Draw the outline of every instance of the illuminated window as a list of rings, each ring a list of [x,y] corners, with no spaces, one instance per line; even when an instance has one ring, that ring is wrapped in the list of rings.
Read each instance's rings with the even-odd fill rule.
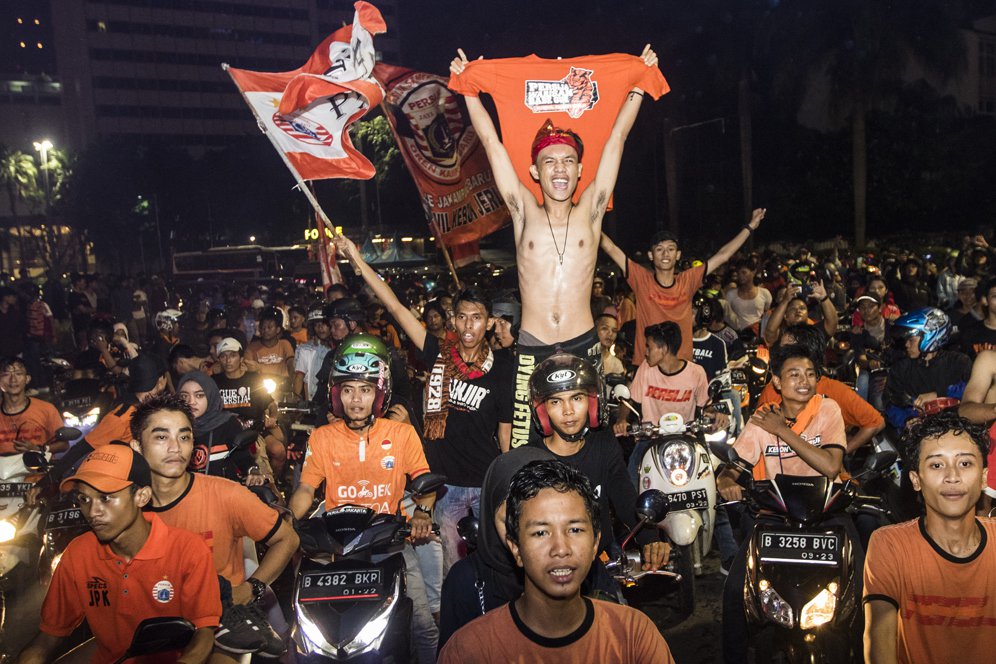
[[[43,48],[43,44],[41,42],[37,42],[36,45],[38,49],[42,49]]]
[[[97,22],[97,30],[100,32],[107,32],[107,26],[105,21],[101,20]]]
[[[34,19],[34,23],[36,26],[40,25],[40,20],[37,18]]]
[[[23,24],[23,18],[19,18],[21,17],[17,18],[17,23],[20,24],[18,25]]]
[[[21,48],[26,48],[26,43],[22,41],[19,44]]]

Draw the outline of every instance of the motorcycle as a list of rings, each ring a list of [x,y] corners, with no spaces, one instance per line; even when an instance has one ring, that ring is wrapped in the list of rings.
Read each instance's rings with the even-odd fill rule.
[[[34,483],[27,480],[32,471],[24,465],[24,458],[22,454],[11,454],[9,455],[0,455],[0,519],[9,517],[19,510],[23,503],[23,498]],[[44,444],[47,446],[54,442],[68,442],[79,438],[83,434],[80,430],[70,427],[61,427],[55,431],[54,436]]]
[[[93,429],[101,418],[107,413],[114,400],[113,393],[107,390],[107,383],[101,379],[93,378],[78,378],[65,382],[60,391],[55,393],[58,398],[64,423],[68,426],[77,429],[81,432],[81,436],[75,440],[69,441],[71,446]]]
[[[412,602],[405,594],[405,566],[402,551],[410,531],[402,515],[379,514],[369,508],[344,504],[325,513],[323,503],[310,517],[296,525],[303,555],[297,567],[293,595],[294,624],[291,633],[299,661],[345,661],[364,656],[363,661],[404,662],[412,660]],[[419,497],[435,492],[445,484],[445,476],[428,472],[411,481],[412,496]],[[384,555],[383,559],[373,563],[373,557]]]
[[[639,519],[621,543],[619,548],[620,552],[617,558],[605,562],[606,570],[622,588],[632,588],[646,575],[656,575],[667,576],[678,582],[682,581],[682,575],[670,569],[652,570],[642,570],[643,563],[640,551],[627,549],[627,545],[638,532],[648,524],[657,524],[665,520],[670,508],[670,501],[664,493],[655,489],[648,489],[639,495],[636,506],[636,512]]]
[[[839,483],[822,476],[800,476],[778,475],[772,480],[754,480],[753,466],[739,457],[731,446],[715,444],[710,449],[739,474],[738,483],[745,488],[748,509],[756,516],[761,513],[748,544],[744,593],[744,606],[748,624],[752,627],[756,661],[771,661],[780,653],[789,662],[825,663],[850,662],[860,653],[860,614],[861,598],[858,591],[862,570],[856,563],[853,550],[861,545],[853,541],[844,526],[830,519],[866,502],[875,502],[874,498],[860,495],[853,482]],[[854,479],[879,472],[896,461],[893,453],[871,455],[864,470],[855,475]]]

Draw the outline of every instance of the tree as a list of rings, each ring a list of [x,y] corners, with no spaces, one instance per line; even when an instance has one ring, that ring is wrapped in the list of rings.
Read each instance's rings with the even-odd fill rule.
[[[965,17],[961,3],[954,0],[908,0],[899,4],[877,0],[784,0],[772,13],[772,29],[768,36],[769,50],[775,69],[775,92],[797,109],[815,81],[825,80],[829,83],[830,112],[850,125],[852,150],[852,179],[855,245],[860,248],[865,246],[867,221],[868,157],[867,116],[870,110],[885,108],[895,100],[909,67],[918,66],[927,74],[946,80],[964,68],[967,50],[958,29]]]
[[[0,182],[7,191],[12,219],[12,227],[18,228],[18,247],[22,262],[22,273],[26,268],[25,261],[25,253],[22,230],[18,218],[18,203],[28,204],[32,201],[36,201],[39,196],[37,181],[38,172],[32,156],[21,151],[12,150],[5,145],[0,145]]]

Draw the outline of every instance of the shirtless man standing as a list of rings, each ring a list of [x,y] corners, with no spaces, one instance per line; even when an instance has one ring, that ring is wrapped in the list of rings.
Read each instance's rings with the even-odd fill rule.
[[[979,353],[974,361],[970,378],[965,388],[958,411],[960,416],[972,422],[989,426],[990,442],[996,437],[996,350],[984,350]],[[983,491],[983,507],[985,512],[989,511],[996,496],[996,471],[993,467],[996,460],[996,445],[991,445]]]
[[[573,204],[582,168],[583,142],[573,131],[554,127],[548,119],[532,142],[530,174],[539,183],[544,199],[540,206],[526,185],[519,181],[510,158],[485,107],[477,96],[465,97],[471,122],[486,152],[497,185],[512,218],[522,305],[522,323],[518,340],[511,445],[516,448],[529,442],[531,413],[528,382],[534,366],[559,350],[586,358],[600,367],[600,345],[591,315],[590,298],[603,217],[617,178],[624,142],[636,119],[644,92],[635,86],[621,107],[601,155],[594,180]],[[449,68],[454,75],[460,75],[469,61],[461,48]],[[647,45],[640,56],[648,67],[657,66],[657,54]]]

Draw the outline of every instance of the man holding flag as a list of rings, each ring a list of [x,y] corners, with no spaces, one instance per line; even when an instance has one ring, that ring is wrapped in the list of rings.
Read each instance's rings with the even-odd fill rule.
[[[512,447],[528,443],[531,417],[527,385],[534,366],[559,349],[600,363],[599,342],[590,313],[590,295],[602,223],[616,181],[625,139],[634,123],[646,89],[655,98],[667,91],[667,85],[657,68],[657,55],[647,44],[638,60],[630,56],[595,56],[562,61],[544,61],[534,57],[469,63],[462,49],[452,62],[450,88],[465,95],[471,122],[485,148],[500,193],[512,217],[522,300],[522,321],[517,358]],[[520,106],[523,74],[515,78],[516,70],[526,70],[524,109],[519,109],[523,126],[534,113],[566,113],[565,123],[574,123],[603,99],[601,108],[610,108],[612,87],[626,96],[603,145],[593,145],[595,174],[584,178],[581,164],[585,149],[580,136],[570,129],[557,127],[548,116],[531,143],[528,177],[540,186],[538,200],[510,156],[523,146],[503,146],[490,116],[477,95],[484,90],[495,96],[506,138],[518,128],[507,125],[502,106]],[[560,80],[543,80],[533,73],[565,72]],[[586,183],[575,203],[575,193],[584,179]],[[619,91],[619,80],[625,81],[626,88]]]

